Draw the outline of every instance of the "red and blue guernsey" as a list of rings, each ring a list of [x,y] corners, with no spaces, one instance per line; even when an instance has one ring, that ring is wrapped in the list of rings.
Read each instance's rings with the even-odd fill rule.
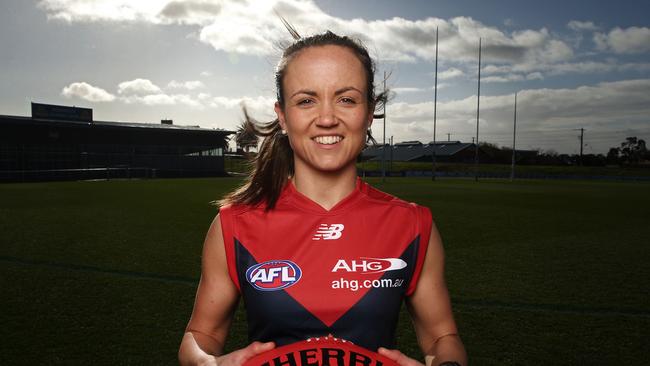
[[[431,213],[427,208],[403,201],[373,188],[358,178],[355,190],[330,210],[326,210],[297,191],[291,182],[287,183],[274,209],[265,212],[264,206],[226,206],[221,209],[220,215],[230,276],[242,295],[246,309],[250,341],[275,341],[279,346],[330,334],[372,350],[382,347],[394,347],[396,325],[402,300],[414,291],[427,248],[432,222]]]

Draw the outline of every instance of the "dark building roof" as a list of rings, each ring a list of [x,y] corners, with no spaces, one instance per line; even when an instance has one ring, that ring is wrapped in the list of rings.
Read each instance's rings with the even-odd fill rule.
[[[459,141],[436,142],[434,146],[432,142],[425,144],[418,141],[408,141],[395,144],[391,147],[385,144],[387,159],[390,159],[391,149],[393,161],[412,161],[420,159],[424,157],[431,156],[435,147],[437,157],[450,157],[467,148],[474,147],[473,143],[463,143]],[[363,150],[362,156],[370,160],[380,160],[384,147],[383,145],[374,145]]]
[[[66,120],[28,117],[24,116],[0,115],[0,121],[7,122],[19,122],[39,124],[54,124],[62,126],[68,125],[72,126],[89,125],[106,126],[123,127],[138,128],[174,130],[190,130],[213,131],[217,131],[226,132],[233,135],[235,132],[222,129],[214,129],[202,128],[199,126],[190,126],[156,123],[129,122],[115,121],[86,121]]]
[[[8,140],[14,143],[18,142],[17,139],[29,143],[49,144],[54,143],[111,144],[122,144],[131,145],[135,144],[150,145],[197,145],[206,146],[223,145],[226,137],[234,132],[221,129],[208,129],[195,126],[186,126],[152,123],[118,122],[106,121],[84,121],[49,119],[15,116],[0,115],[0,128],[4,131],[0,136],[0,140]]]

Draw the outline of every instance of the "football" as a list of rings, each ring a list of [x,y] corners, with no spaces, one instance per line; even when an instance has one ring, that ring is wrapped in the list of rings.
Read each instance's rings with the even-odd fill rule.
[[[325,337],[312,338],[287,345],[281,346],[253,357],[246,362],[243,366],[398,366],[398,364],[390,359],[384,356],[356,345],[348,341],[330,336]]]

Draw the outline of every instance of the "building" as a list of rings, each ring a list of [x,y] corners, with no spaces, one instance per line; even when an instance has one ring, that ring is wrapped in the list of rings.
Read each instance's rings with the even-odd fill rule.
[[[386,161],[432,161],[432,155],[435,147],[436,159],[437,162],[454,163],[474,163],[476,151],[476,145],[473,143],[465,143],[458,141],[437,141],[435,144],[431,142],[424,144],[418,141],[406,141],[391,145],[376,145],[370,146],[363,150],[362,157],[365,160],[371,160],[380,161],[384,152]],[[479,145],[479,161],[483,163],[494,163],[509,164],[511,161],[511,150],[497,149],[491,146]],[[537,155],[537,151],[533,150],[516,150],[517,162],[525,162]]]
[[[235,132],[218,129],[208,129],[197,126],[177,126],[170,120],[163,120],[160,124],[93,121],[92,109],[32,103],[32,117],[0,115],[0,181],[29,181],[153,177],[197,177],[225,175],[223,154],[227,146],[227,137]]]
[[[475,151],[475,145],[472,143],[463,143],[459,141],[451,141],[431,143],[424,144],[418,141],[406,141],[392,145],[378,145],[370,146],[361,152],[364,159],[371,160],[381,160],[385,152],[385,160],[400,161],[432,161],[432,157],[434,146],[436,154],[436,161],[441,162],[470,163],[474,163]],[[486,162],[489,156],[479,147],[479,160]]]

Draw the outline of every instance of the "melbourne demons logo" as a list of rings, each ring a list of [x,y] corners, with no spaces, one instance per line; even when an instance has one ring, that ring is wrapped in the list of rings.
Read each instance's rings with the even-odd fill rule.
[[[273,260],[250,266],[246,272],[246,278],[251,285],[258,290],[265,291],[274,291],[284,289],[295,284],[300,280],[302,272],[299,266],[293,262],[288,260]]]
[[[335,240],[341,238],[344,228],[344,224],[330,224],[332,225],[325,224],[321,224],[317,230],[316,234],[313,236],[312,240]]]

